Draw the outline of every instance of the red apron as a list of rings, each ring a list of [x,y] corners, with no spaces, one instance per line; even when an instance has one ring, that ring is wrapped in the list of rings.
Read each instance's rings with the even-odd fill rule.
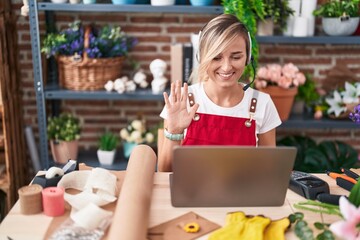
[[[252,117],[255,112],[257,99],[253,97],[251,101],[249,113],[250,115],[250,119],[243,118],[224,116],[200,113],[197,113],[187,129],[186,136],[182,144],[183,145],[233,145],[256,146],[256,124]],[[193,96],[190,92],[189,95],[189,100],[191,106],[195,104]]]

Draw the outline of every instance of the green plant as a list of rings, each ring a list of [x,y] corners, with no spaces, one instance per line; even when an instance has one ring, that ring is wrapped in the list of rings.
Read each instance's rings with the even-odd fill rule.
[[[314,17],[315,16],[320,16],[329,18],[340,17],[358,17],[359,15],[359,8],[360,0],[328,0],[328,1],[321,5],[313,12]]]
[[[275,24],[279,25],[282,30],[286,29],[287,24],[287,20],[289,16],[293,15],[294,11],[289,7],[289,1],[287,0],[263,0],[264,14],[265,12],[265,18],[272,18]]]
[[[295,162],[294,169],[299,171],[315,173],[322,173],[326,171],[339,172],[341,167],[347,168],[351,168],[355,165],[357,161],[358,155],[357,151],[350,145],[339,141],[324,141],[318,144],[315,143],[315,141],[308,137],[298,136],[289,136],[277,141],[277,145],[282,146],[295,146],[298,150]]]
[[[312,229],[308,226],[308,224],[306,220],[304,220],[304,214],[300,212],[295,212],[297,213],[291,214],[289,215],[289,219],[291,223],[291,224],[295,224],[294,231],[295,229],[295,235],[301,240],[315,240],[313,239],[322,240],[333,240],[335,239],[333,234],[328,228],[328,224],[317,222],[314,223],[315,228],[316,228],[323,231],[316,236],[316,238],[314,237],[314,233]],[[310,200],[315,205],[317,205],[317,202]],[[337,207],[335,206],[330,206],[333,207]],[[322,204],[325,205],[327,204]]]
[[[309,74],[305,74],[306,80],[304,84],[299,86],[298,88],[298,92],[296,96],[296,100],[303,100],[308,107],[312,107],[319,101],[321,97],[317,91],[316,88],[316,84],[311,75]]]
[[[224,8],[224,13],[231,14],[235,15],[247,28],[250,33],[251,37],[252,45],[251,53],[254,60],[253,63],[256,69],[259,53],[258,47],[259,47],[255,37],[257,30],[257,20],[259,19],[263,20],[265,15],[263,4],[262,0],[255,0],[251,1],[245,0],[222,0],[222,4]],[[254,76],[254,72],[250,65],[247,66],[243,75],[243,78],[247,79],[250,75]]]
[[[65,141],[71,141],[76,140],[80,138],[81,129],[79,119],[69,113],[63,113],[59,116],[51,117],[48,118],[48,122],[47,129],[48,138],[53,140],[60,141],[58,140]]]
[[[99,140],[99,149],[105,151],[111,151],[115,149],[116,149],[118,142],[119,141],[118,136],[110,132],[104,132],[106,133],[102,134]]]

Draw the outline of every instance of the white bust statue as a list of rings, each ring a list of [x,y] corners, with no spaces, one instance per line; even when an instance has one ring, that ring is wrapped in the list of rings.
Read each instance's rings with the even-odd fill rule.
[[[149,67],[151,72],[153,76],[153,79],[151,83],[152,88],[152,92],[157,94],[163,92],[165,89],[168,79],[164,76],[166,71],[167,66],[166,62],[160,59],[156,59],[151,62]]]

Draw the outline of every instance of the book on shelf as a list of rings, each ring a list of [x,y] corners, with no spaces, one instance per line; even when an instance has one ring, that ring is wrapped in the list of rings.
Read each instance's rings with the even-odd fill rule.
[[[171,46],[170,55],[171,53],[171,81],[181,80],[183,82],[188,82],[190,76],[192,71],[193,65],[193,48],[191,43],[176,43]]]

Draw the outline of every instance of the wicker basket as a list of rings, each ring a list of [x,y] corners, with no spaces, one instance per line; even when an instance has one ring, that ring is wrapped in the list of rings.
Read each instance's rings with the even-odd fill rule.
[[[105,84],[109,80],[114,80],[121,75],[123,60],[124,62],[124,57],[102,58],[95,58],[93,59],[88,57],[86,51],[84,51],[83,56],[59,56],[57,60],[58,62],[58,67],[60,86],[70,90],[96,90],[103,89]],[[91,30],[90,26],[85,29],[84,44],[84,48],[87,48],[89,45],[89,35]]]

